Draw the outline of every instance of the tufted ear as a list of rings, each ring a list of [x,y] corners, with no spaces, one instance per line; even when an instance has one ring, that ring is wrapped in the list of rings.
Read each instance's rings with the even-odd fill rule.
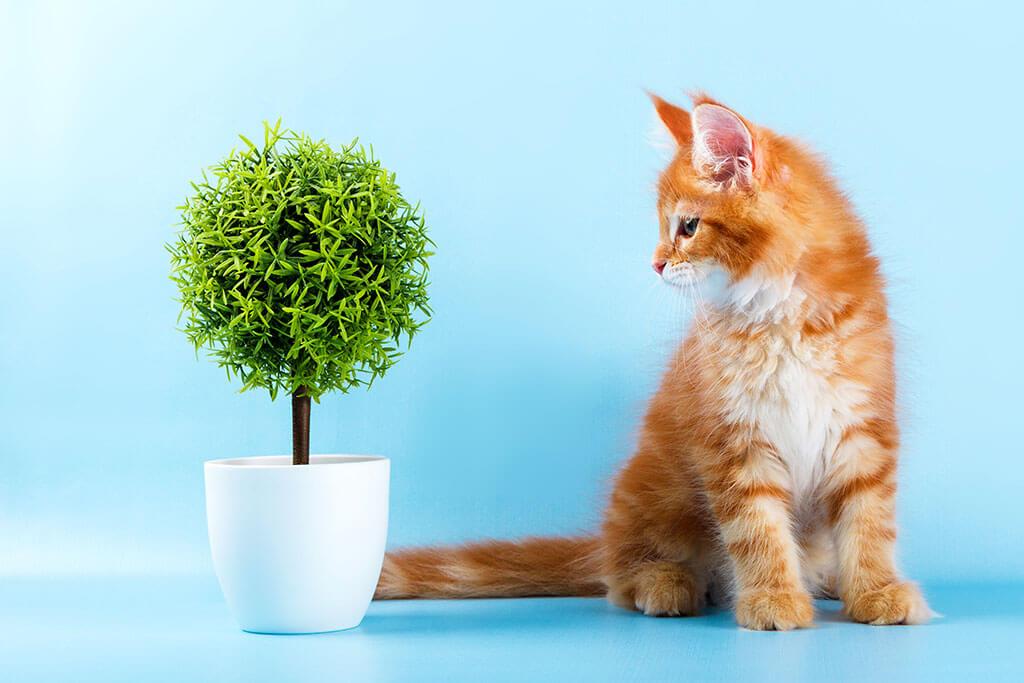
[[[668,129],[679,146],[689,145],[692,139],[691,117],[687,111],[664,100],[655,94],[647,92],[653,103],[660,119]]]
[[[743,187],[750,187],[754,168],[754,151],[752,135],[741,119],[730,110],[715,104],[701,104],[694,108],[692,115],[693,163],[696,170],[717,183],[727,183],[733,181]]]

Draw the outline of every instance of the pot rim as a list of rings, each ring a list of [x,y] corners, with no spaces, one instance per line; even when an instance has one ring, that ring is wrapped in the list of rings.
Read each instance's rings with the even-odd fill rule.
[[[338,454],[311,454],[309,464],[304,466],[297,466],[292,464],[290,455],[257,456],[211,460],[205,462],[204,467],[227,468],[291,469],[300,467],[305,468],[311,467],[315,468],[372,463],[377,462],[389,462],[386,456],[372,455]]]

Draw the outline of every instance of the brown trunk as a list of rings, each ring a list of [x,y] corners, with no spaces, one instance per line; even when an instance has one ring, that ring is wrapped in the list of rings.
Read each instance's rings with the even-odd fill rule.
[[[293,455],[292,460],[293,465],[307,465],[309,461],[310,398],[305,392],[305,387],[301,387],[292,396]]]

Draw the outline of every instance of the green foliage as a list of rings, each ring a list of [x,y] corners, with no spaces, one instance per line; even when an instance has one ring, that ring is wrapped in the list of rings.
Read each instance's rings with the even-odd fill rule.
[[[206,172],[182,208],[182,231],[169,247],[173,279],[180,288],[185,333],[198,350],[207,346],[229,374],[241,376],[244,390],[262,386],[275,398],[279,390],[291,394],[301,389],[315,400],[328,390],[346,391],[380,377],[398,359],[401,335],[409,342],[430,315],[427,296],[427,257],[432,254],[422,214],[402,198],[394,177],[355,141],[334,152],[327,143],[280,129],[280,119],[274,127],[266,124],[262,149],[240,135],[246,146]]]

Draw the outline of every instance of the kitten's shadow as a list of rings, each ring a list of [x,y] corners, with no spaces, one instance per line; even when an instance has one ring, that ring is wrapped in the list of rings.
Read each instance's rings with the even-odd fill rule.
[[[735,630],[737,627],[730,608],[708,607],[701,615],[692,617],[652,617],[615,607],[602,598],[548,599],[477,600],[415,600],[387,610],[368,614],[359,628],[363,633],[378,635],[405,635],[425,632],[446,634],[520,632],[524,630],[553,632],[591,629],[596,626],[618,628],[624,627],[631,621],[644,629],[659,628],[717,628]]]
[[[715,629],[735,632],[738,628],[732,611],[729,607],[710,606],[700,616],[653,618],[613,606],[602,598],[542,598],[536,599],[436,600],[399,601],[371,610],[358,629],[363,633],[382,636],[430,633],[452,635],[473,633],[558,632],[586,630],[597,626],[614,629],[639,627],[645,630],[653,628]],[[856,623],[843,613],[841,600],[816,600],[815,624],[817,628],[833,628]],[[953,618],[990,618],[994,616],[1017,614],[1024,604],[1024,591],[1009,591],[996,605],[986,605],[985,613],[964,614],[961,609]],[[950,622],[939,617],[937,623]]]
[[[583,628],[597,620],[606,620],[612,607],[600,598],[538,599],[434,600],[418,600],[406,602],[393,609],[367,614],[360,627],[361,631],[371,634],[392,635],[428,632],[450,634],[534,630],[566,630]]]

